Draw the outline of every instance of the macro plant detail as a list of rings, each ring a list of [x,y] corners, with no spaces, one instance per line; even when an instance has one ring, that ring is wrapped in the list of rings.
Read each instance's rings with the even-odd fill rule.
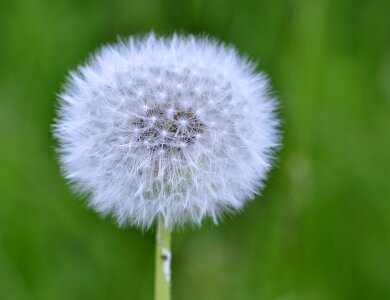
[[[133,121],[132,125],[134,126],[132,131],[134,142],[134,148],[146,148],[153,153],[150,155],[161,155],[167,158],[178,158],[180,151],[187,146],[191,145],[201,138],[205,125],[199,119],[196,113],[189,108],[173,105],[164,107],[163,105],[157,105],[151,108],[146,106],[143,113]]]
[[[160,299],[168,299],[170,280],[168,274],[170,258],[169,233],[173,228],[187,223],[199,225],[205,217],[210,217],[216,224],[223,214],[240,210],[262,188],[264,180],[271,166],[273,152],[278,146],[278,120],[275,116],[275,102],[269,93],[268,81],[263,73],[257,73],[254,65],[248,60],[239,56],[234,48],[205,37],[184,36],[160,37],[151,34],[144,37],[131,37],[127,40],[105,46],[92,56],[87,63],[71,73],[59,99],[58,117],[54,126],[54,133],[60,144],[58,151],[63,172],[76,190],[87,195],[89,205],[102,215],[112,215],[120,226],[132,225],[147,229],[158,222],[156,265],[160,275],[156,275],[156,296],[164,294]]]

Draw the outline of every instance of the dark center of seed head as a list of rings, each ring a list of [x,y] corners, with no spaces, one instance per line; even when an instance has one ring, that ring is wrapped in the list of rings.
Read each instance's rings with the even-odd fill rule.
[[[159,150],[174,151],[180,151],[185,147],[194,144],[196,141],[205,130],[205,125],[201,121],[193,109],[189,108],[184,108],[169,110],[168,108],[156,106],[156,107],[146,110],[145,117],[136,118],[133,123],[138,130],[138,135],[136,141],[140,147],[145,147],[154,152]]]

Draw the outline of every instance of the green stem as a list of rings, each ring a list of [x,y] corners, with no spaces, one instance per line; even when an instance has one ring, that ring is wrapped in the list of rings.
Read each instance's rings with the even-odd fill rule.
[[[170,268],[171,260],[171,252],[170,247],[171,239],[171,235],[170,231],[166,229],[161,218],[159,218],[157,222],[156,244],[155,261],[155,300],[169,300],[170,298],[171,266]]]

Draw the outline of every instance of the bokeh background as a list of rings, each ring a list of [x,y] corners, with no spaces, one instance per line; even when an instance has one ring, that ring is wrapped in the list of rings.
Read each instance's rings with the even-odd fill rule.
[[[210,0],[197,1],[56,0],[0,0],[0,299],[65,299],[153,299],[154,234],[130,228],[118,230],[110,219],[102,220],[71,192],[60,175],[54,152],[55,143],[49,130],[55,113],[56,97],[67,72],[86,59],[89,53],[103,43],[115,41],[118,36],[143,33],[153,29],[158,33],[167,34],[177,31],[185,33],[207,33],[233,45],[259,63],[259,68],[269,74],[276,94],[280,99],[284,144],[263,195],[250,204],[237,216],[228,218],[217,227],[208,222],[199,230],[185,229],[173,235],[173,299],[225,299],[304,300],[390,299],[390,71],[390,1],[338,0],[235,1]]]

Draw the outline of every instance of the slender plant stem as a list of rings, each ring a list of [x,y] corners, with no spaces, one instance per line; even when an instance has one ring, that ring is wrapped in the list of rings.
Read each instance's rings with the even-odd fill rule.
[[[171,252],[170,247],[171,239],[171,235],[170,231],[166,229],[161,218],[159,218],[157,224],[156,242],[155,261],[155,300],[167,300],[171,299],[170,295],[171,277]]]

